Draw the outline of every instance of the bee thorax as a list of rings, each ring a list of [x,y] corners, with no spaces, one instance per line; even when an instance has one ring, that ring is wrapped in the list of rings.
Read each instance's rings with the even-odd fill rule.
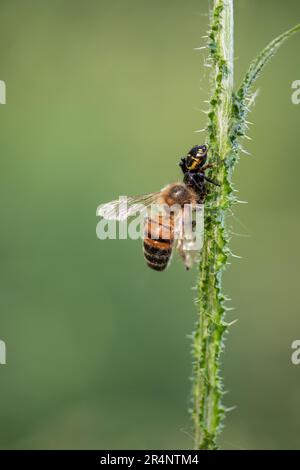
[[[194,202],[195,197],[193,191],[184,184],[183,184],[176,183],[166,188],[164,196],[165,203],[170,206],[175,205],[180,205],[182,208],[185,204],[189,204]]]

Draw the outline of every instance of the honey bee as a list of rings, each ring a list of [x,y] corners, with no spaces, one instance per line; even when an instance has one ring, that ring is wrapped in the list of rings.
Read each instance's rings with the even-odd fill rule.
[[[213,165],[206,163],[208,150],[206,145],[195,145],[188,153],[186,157],[182,157],[179,165],[184,175],[183,182],[172,183],[163,188],[158,192],[145,195],[127,198],[127,203],[125,207],[120,204],[120,199],[98,206],[97,214],[106,219],[111,219],[121,221],[133,216],[143,207],[143,211],[147,211],[149,207],[154,205],[165,208],[161,212],[147,213],[144,222],[143,248],[145,261],[150,268],[156,271],[164,271],[169,264],[174,248],[178,251],[187,270],[191,267],[195,256],[194,239],[187,239],[185,232],[182,230],[184,207],[189,204],[192,208],[204,204],[208,191],[206,182],[219,186],[219,184],[206,176],[205,171]],[[181,233],[179,237],[174,237],[177,232]]]

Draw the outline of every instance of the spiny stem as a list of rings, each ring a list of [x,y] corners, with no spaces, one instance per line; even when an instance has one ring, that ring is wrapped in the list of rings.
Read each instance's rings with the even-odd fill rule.
[[[247,127],[246,119],[254,100],[252,100],[253,94],[252,89],[253,85],[266,65],[278,50],[291,36],[300,31],[300,24],[299,24],[280,35],[269,43],[252,62],[243,80],[238,89],[233,96],[232,116],[231,133],[230,138],[234,153],[232,154],[233,164],[237,159],[240,146],[238,139],[245,135]]]
[[[217,448],[216,440],[223,413],[221,402],[222,389],[219,368],[219,358],[222,347],[222,339],[227,327],[223,320],[225,309],[223,305],[224,299],[221,289],[221,277],[228,256],[227,241],[225,230],[225,212],[232,190],[228,177],[228,169],[226,165],[226,158],[230,149],[230,144],[228,139],[231,119],[231,107],[233,88],[233,5],[232,0],[215,0],[211,25],[209,48],[213,69],[213,93],[210,101],[209,122],[208,126],[210,157],[215,164],[214,177],[221,185],[217,191],[213,191],[207,199],[205,221],[205,237],[200,265],[199,286],[199,317],[194,336],[194,379],[193,390],[194,406],[193,415],[195,435],[195,449],[213,449]]]
[[[239,139],[245,136],[247,126],[246,119],[251,103],[251,88],[264,67],[285,41],[300,29],[298,25],[277,37],[254,59],[241,85],[236,93],[233,92],[233,0],[214,0],[208,46],[210,60],[212,67],[212,95],[210,100],[209,119],[207,128],[210,159],[215,165],[209,176],[220,183],[219,189],[211,189],[205,204],[205,236],[199,268],[198,299],[199,314],[193,337],[193,407],[192,414],[195,437],[195,449],[217,449],[217,440],[225,410],[221,403],[222,393],[222,381],[220,375],[220,354],[223,347],[224,335],[229,325],[223,320],[226,309],[224,303],[225,299],[221,287],[222,275],[230,253],[225,224],[225,215],[230,206],[235,202],[231,180],[233,170],[238,158],[240,147]]]

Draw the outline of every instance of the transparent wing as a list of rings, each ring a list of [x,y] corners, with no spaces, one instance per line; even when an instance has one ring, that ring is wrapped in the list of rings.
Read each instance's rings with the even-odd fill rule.
[[[156,203],[161,193],[161,191],[158,192],[144,195],[140,196],[129,197],[125,196],[120,196],[119,199],[103,204],[98,206],[96,214],[108,220],[116,220],[121,221],[126,219],[129,217],[144,213],[150,205]]]
[[[181,239],[176,240],[175,248],[176,250],[179,254],[187,270],[189,270],[193,265],[195,263],[199,260],[199,249],[198,244],[196,240],[187,240],[183,238]]]
[[[177,250],[185,265],[186,269],[190,269],[194,263],[198,260],[200,250],[202,249],[204,237],[204,229],[203,206],[197,205],[192,214],[183,216],[183,213],[178,215],[175,226],[176,240],[175,249]]]

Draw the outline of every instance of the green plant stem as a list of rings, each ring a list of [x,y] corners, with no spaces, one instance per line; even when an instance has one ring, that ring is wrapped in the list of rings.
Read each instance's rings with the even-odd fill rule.
[[[209,122],[208,128],[209,138],[210,158],[215,165],[214,176],[221,186],[207,198],[207,208],[205,212],[205,236],[200,265],[198,298],[199,316],[194,335],[194,354],[193,415],[195,435],[195,449],[214,449],[218,447],[216,441],[222,417],[224,411],[221,405],[222,387],[220,375],[220,362],[219,358],[223,342],[223,336],[227,328],[223,318],[225,310],[221,284],[222,273],[228,257],[227,239],[225,231],[225,212],[232,189],[228,180],[228,169],[226,165],[226,158],[231,149],[229,139],[233,86],[233,0],[215,0],[212,18],[209,47],[210,51],[211,64],[213,68],[213,93],[210,101]]]
[[[220,374],[220,355],[223,349],[224,337],[229,325],[224,320],[226,309],[224,304],[225,298],[222,292],[222,276],[230,253],[225,222],[225,216],[228,210],[236,201],[231,180],[233,170],[238,158],[238,153],[241,149],[239,141],[245,134],[247,127],[246,118],[253,100],[251,96],[253,85],[263,68],[286,40],[300,30],[300,25],[295,26],[269,43],[251,64],[248,71],[237,92],[233,92],[233,0],[214,0],[208,46],[210,63],[212,68],[212,92],[208,116],[209,120],[207,128],[210,159],[214,166],[209,176],[220,183],[220,187],[211,189],[205,204],[205,236],[199,268],[198,297],[197,301],[199,313],[193,337],[193,407],[192,412],[195,440],[195,449],[217,449],[217,440],[225,410],[221,403],[222,395],[222,382]]]

